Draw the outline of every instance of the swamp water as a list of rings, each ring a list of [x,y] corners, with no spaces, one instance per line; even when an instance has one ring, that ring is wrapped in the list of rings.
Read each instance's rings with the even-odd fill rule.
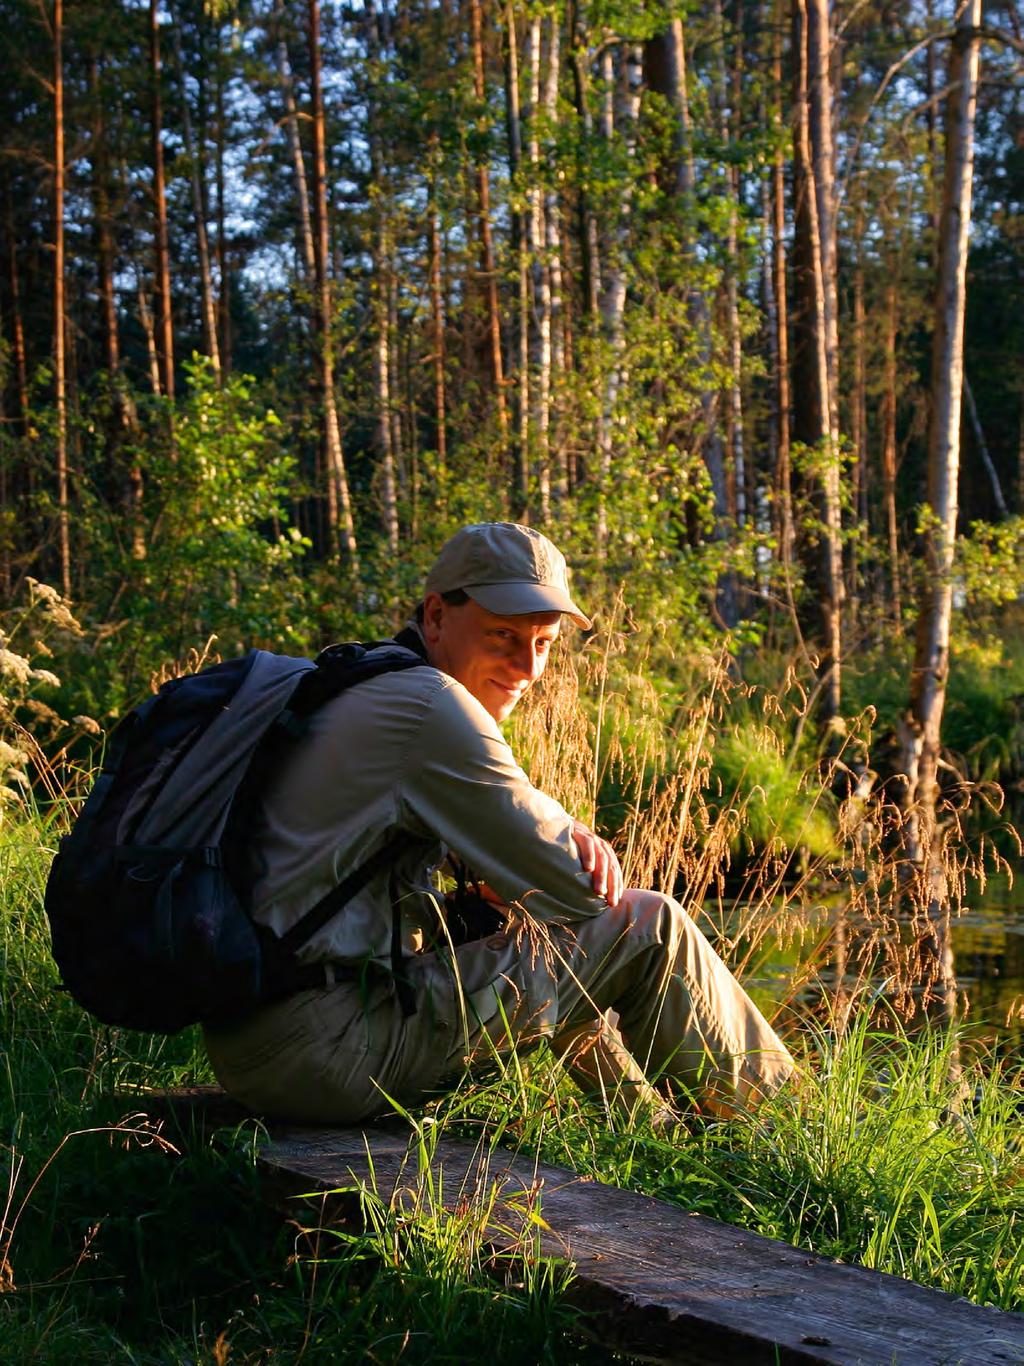
[[[989,877],[984,890],[969,889],[963,912],[951,922],[954,968],[966,1027],[971,1035],[988,1042],[998,1043],[1024,1060],[1024,879],[1011,886],[1006,876]],[[743,979],[754,998],[767,1014],[774,1014],[781,1002],[792,1000],[799,1008],[812,1008],[836,989],[836,946],[842,940],[843,904],[835,895],[809,907],[801,939],[767,938],[756,953]],[[885,970],[880,961],[868,978],[870,988],[885,996]],[[714,927],[722,923],[716,914],[711,916]],[[853,985],[849,966],[846,980]]]

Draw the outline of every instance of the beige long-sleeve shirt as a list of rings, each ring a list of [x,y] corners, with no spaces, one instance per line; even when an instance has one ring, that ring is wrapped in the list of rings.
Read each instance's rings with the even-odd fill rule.
[[[409,837],[409,848],[397,858],[395,887],[402,911],[403,948],[413,952],[437,925],[436,902],[430,893],[430,875],[451,848],[508,903],[520,903],[539,921],[566,923],[599,913],[605,902],[595,895],[572,837],[572,820],[559,803],[530,784],[491,716],[459,682],[430,666],[384,675],[356,686],[320,708],[267,792],[265,815],[254,837],[261,872],[254,889],[254,917],[280,934],[399,832]],[[392,917],[388,872],[374,878],[299,954],[304,960],[388,959]]]

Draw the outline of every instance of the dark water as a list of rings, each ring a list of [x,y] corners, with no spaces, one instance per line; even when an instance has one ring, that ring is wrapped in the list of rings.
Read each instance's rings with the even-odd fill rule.
[[[961,999],[966,1002],[966,1023],[971,1033],[984,1040],[998,1041],[1024,1058],[1024,878],[1013,887],[1005,876],[989,879],[984,889],[974,888],[967,898],[964,912],[952,922],[952,942],[956,977]],[[769,944],[746,980],[756,1000],[768,1011],[790,995],[809,953],[829,937],[829,928],[842,913],[842,905],[819,906],[810,916],[807,937],[802,944]],[[802,1002],[809,1004],[835,984],[835,964],[827,955],[819,958],[821,966],[796,994]],[[876,983],[882,988],[885,973],[880,969]]]

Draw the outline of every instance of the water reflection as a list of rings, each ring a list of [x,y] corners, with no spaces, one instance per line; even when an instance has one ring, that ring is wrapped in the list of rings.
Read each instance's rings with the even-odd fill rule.
[[[976,890],[963,914],[952,922],[952,945],[959,996],[967,1002],[966,1022],[972,1034],[1024,1054],[1024,889],[1010,887],[1007,878],[991,878],[983,891]],[[824,989],[835,992],[837,965],[841,972],[845,934],[856,935],[856,926],[846,924],[846,909],[840,900],[829,904],[819,903],[809,912],[802,943],[765,942],[743,978],[758,1004],[771,1015],[781,1001],[794,994],[804,1003],[813,1004]],[[873,980],[881,987],[886,975],[881,957]],[[733,953],[733,961],[741,960],[745,944],[741,941],[739,954]],[[808,964],[818,964],[801,983]],[[733,925],[739,924],[742,912],[737,912]]]

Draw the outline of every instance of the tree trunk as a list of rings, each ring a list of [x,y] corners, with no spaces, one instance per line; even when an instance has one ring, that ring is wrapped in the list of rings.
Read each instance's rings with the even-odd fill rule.
[[[321,80],[320,29],[319,0],[308,0],[308,23],[313,141],[313,186],[316,305],[316,322],[321,393],[323,406],[323,445],[326,470],[328,529],[331,541],[345,552],[354,576],[358,577],[359,559],[352,507],[342,446],[334,383],[334,358],[330,260],[327,209],[325,127]]]
[[[112,378],[120,372],[120,346],[114,283],[114,248],[111,226],[109,198],[109,159],[107,153],[103,101],[98,58],[91,56],[89,66],[90,93],[93,105],[92,150],[91,162],[97,265],[105,369]]]
[[[141,467],[135,458],[129,459],[126,470],[121,452],[125,437],[137,430],[137,413],[133,396],[122,375],[117,305],[114,286],[115,254],[110,212],[110,167],[98,60],[94,57],[90,63],[90,83],[94,109],[92,161],[97,257],[104,344],[104,358],[112,389],[113,410],[107,445],[109,467],[112,478],[119,485],[129,526],[133,559],[145,558],[147,548],[142,519],[143,478]]]
[[[15,235],[12,200],[9,180],[4,179],[5,227],[7,242],[7,257],[8,279],[11,303],[11,321],[14,374],[18,404],[19,427],[23,434],[28,430],[29,396],[24,322],[21,305],[20,282],[17,257],[17,244]]]
[[[718,108],[719,135],[726,152],[726,165],[723,191],[728,204],[726,234],[726,307],[730,376],[727,412],[727,439],[730,456],[731,513],[740,528],[746,522],[746,477],[744,453],[742,394],[742,351],[739,314],[738,259],[738,217],[739,173],[728,152],[738,135],[738,79],[742,64],[742,50],[738,33],[735,60],[734,106],[730,114],[726,67],[726,34],[721,0],[714,0],[715,58],[715,97]]]
[[[540,178],[539,116],[540,112],[542,25],[540,12],[536,11],[529,21],[525,42],[525,60],[529,97],[523,118],[528,160],[528,190],[527,238],[532,291],[530,362],[531,416],[529,435],[539,523],[544,526],[550,518],[550,466],[549,443],[551,367],[551,312],[550,279],[545,260],[544,201]]]
[[[477,162],[475,172],[480,244],[480,270],[486,295],[489,354],[495,407],[503,456],[508,442],[508,417],[506,401],[497,278],[490,220],[489,177],[487,161],[482,159]],[[470,0],[470,18],[474,79],[474,92],[479,110],[485,111],[486,95],[481,0]]]
[[[172,38],[181,96],[182,131],[186,157],[189,165],[193,213],[195,224],[200,274],[200,295],[204,342],[216,379],[220,382],[221,366],[217,321],[206,221],[206,207],[203,180],[204,161],[201,145],[197,147],[193,134],[182,51],[180,25],[175,0],[168,0],[172,29]]]
[[[379,123],[379,105],[382,95],[382,81],[374,76],[368,96],[368,137],[370,152],[371,178],[375,193],[371,201],[373,218],[373,237],[371,294],[375,336],[373,373],[376,409],[376,439],[380,464],[383,528],[392,566],[397,568],[399,534],[390,388],[391,362],[390,296],[391,254],[388,221],[388,200],[384,174],[384,159]],[[365,11],[368,55],[374,72],[381,71],[381,39],[376,0],[367,0]]]
[[[54,377],[57,426],[57,489],[59,566],[62,595],[70,599],[71,591],[67,441],[67,405],[65,361],[64,155],[63,61],[62,56],[63,22],[63,0],[54,0],[53,20],[54,104],[54,180],[53,201],[54,223]]]
[[[902,591],[899,552],[896,488],[897,442],[896,436],[897,384],[898,295],[894,276],[894,265],[890,263],[885,291],[885,319],[883,375],[884,383],[881,413],[882,443],[882,483],[883,507],[888,549],[890,588],[890,598],[894,620],[898,628],[902,620]]]
[[[584,185],[578,191],[579,242],[582,273],[584,312],[591,331],[597,326],[601,283],[601,268],[598,229],[589,191]],[[582,130],[584,143],[589,147],[593,140],[593,112],[590,106],[589,83],[590,52],[588,48],[585,17],[581,0],[571,0],[570,30],[572,37],[570,60],[573,76],[575,106]]]
[[[299,130],[299,119],[285,34],[283,0],[275,0],[274,15],[278,33],[276,52],[279,76],[285,103],[285,123],[295,176],[303,264],[307,281],[312,287],[316,279],[316,255],[305,164]]]
[[[143,274],[139,264],[135,260],[134,269],[136,285],[136,295],[140,324],[145,339],[148,364],[148,370],[151,392],[158,398],[161,393],[160,359],[157,348],[153,314],[146,292]]]
[[[219,21],[215,29],[217,42],[215,110],[216,116],[216,138],[215,167],[217,198],[217,239],[216,246],[218,281],[217,309],[220,352],[223,369],[228,373],[232,367],[232,341],[230,304],[231,289],[225,221],[225,204],[226,186],[224,152],[226,132],[224,98],[224,56],[221,44],[221,29]]]
[[[690,112],[684,31],[681,20],[677,17],[648,46],[648,83],[669,101],[676,115],[674,189],[686,212],[692,212],[696,183]],[[719,395],[711,380],[713,349],[711,317],[702,289],[693,288],[688,292],[687,305],[696,336],[699,373],[702,377],[700,395],[702,440],[701,453],[711,482],[715,519],[715,539],[724,540],[728,533],[728,486],[725,457],[718,425]],[[716,592],[716,610],[726,626],[736,624],[736,605],[732,576],[726,575],[721,579]],[[694,255],[692,246],[683,247],[691,259]]]
[[[775,373],[775,404],[778,419],[775,487],[778,506],[777,520],[780,555],[788,583],[794,543],[792,504],[791,467],[788,308],[785,227],[785,153],[781,145],[776,149],[772,170],[772,260],[776,316],[775,339],[776,368]],[[776,0],[772,46],[772,68],[778,111],[781,120],[783,80],[782,59],[782,34],[785,0]]]
[[[506,108],[509,172],[513,205],[511,216],[513,250],[518,268],[516,349],[516,430],[513,451],[513,513],[518,519],[527,516],[529,500],[529,414],[530,410],[529,359],[529,260],[526,225],[522,211],[515,206],[518,197],[522,160],[521,119],[519,84],[518,41],[513,0],[505,0],[505,62]]]
[[[928,436],[927,518],[923,536],[925,573],[921,579],[918,622],[908,710],[904,724],[902,766],[906,779],[903,831],[906,857],[922,874],[929,923],[933,929],[935,975],[948,1010],[956,1000],[948,935],[948,896],[937,851],[937,806],[941,724],[948,676],[963,384],[963,343],[973,170],[974,128],[980,56],[977,29],[981,21],[981,0],[967,0],[959,15],[950,50],[945,118],[945,169],[939,227],[939,260],[932,355],[931,405]]]
[[[166,197],[162,137],[161,65],[159,35],[159,0],[150,0],[149,15],[149,46],[151,93],[151,129],[153,164],[153,186],[155,217],[154,247],[155,251],[155,282],[157,298],[156,344],[161,370],[161,385],[164,396],[173,401],[175,389],[173,334]]]
[[[552,496],[557,501],[563,501],[568,491],[568,469],[559,451],[559,427],[557,417],[560,387],[565,367],[561,217],[557,188],[552,183],[544,194],[544,231],[545,267],[548,281],[550,356],[548,386],[549,430],[548,445]],[[545,124],[547,157],[557,157],[558,95],[560,75],[560,32],[558,14],[549,15],[549,37],[547,49],[547,64],[542,101]],[[555,455],[552,463],[552,431],[554,435]]]
[[[811,450],[814,469],[809,478],[815,491],[819,526],[813,536],[804,538],[809,582],[817,584],[822,680],[821,706],[826,719],[839,715],[841,695],[841,619],[844,593],[841,550],[837,393],[837,350],[831,101],[827,0],[793,0],[793,37],[795,91],[794,185],[796,227],[794,249],[795,322],[800,338],[794,387],[798,397],[794,415],[794,435]]]
[[[866,420],[865,319],[864,275],[864,231],[862,205],[858,203],[855,219],[855,261],[853,275],[853,378],[850,402],[850,423],[853,448],[853,475],[850,499],[854,521],[866,523],[867,467]],[[857,536],[848,547],[847,570],[847,589],[852,630],[856,633],[860,599],[860,571]]]
[[[431,315],[432,362],[434,386],[434,402],[437,458],[443,486],[447,459],[446,327],[442,273],[443,246],[439,210],[437,202],[437,183],[440,172],[437,133],[431,135],[429,203],[429,268]]]
[[[963,377],[963,396],[966,402],[970,423],[980,457],[991,487],[997,515],[1000,520],[1005,520],[1008,515],[1008,510],[997,471],[990,455],[977,409],[972,388],[965,369]]]
[[[628,183],[623,187],[605,254],[607,268],[600,303],[602,330],[608,357],[598,425],[599,478],[600,488],[595,536],[597,553],[602,556],[607,550],[608,530],[607,508],[613,470],[614,428],[623,379],[624,315],[626,296],[626,260],[632,192]],[[630,155],[635,145],[643,67],[643,50],[636,44],[624,44],[620,51],[620,69],[616,81],[610,48],[602,57],[602,73],[606,91],[601,124],[602,137],[609,142],[620,133]]]

